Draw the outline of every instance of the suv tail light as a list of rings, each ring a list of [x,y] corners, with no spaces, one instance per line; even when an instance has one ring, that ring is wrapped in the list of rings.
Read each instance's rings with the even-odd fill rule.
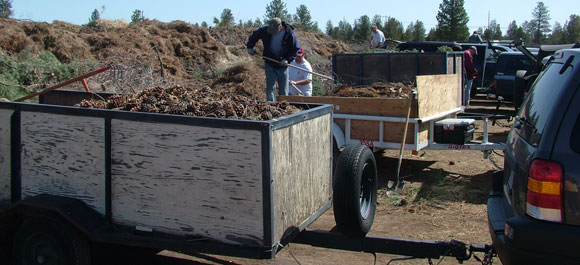
[[[534,160],[531,165],[529,171],[526,209],[526,213],[532,217],[543,220],[562,223],[563,219],[563,204],[562,195],[563,171],[561,165],[557,162],[542,160]]]
[[[493,82],[492,88],[495,90],[497,87],[497,80],[494,79]]]

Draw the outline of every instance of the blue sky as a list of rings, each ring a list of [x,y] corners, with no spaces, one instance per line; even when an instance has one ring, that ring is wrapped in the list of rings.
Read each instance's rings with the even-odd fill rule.
[[[146,18],[159,20],[165,22],[180,20],[190,23],[200,23],[204,21],[211,25],[214,17],[218,17],[226,7],[231,10],[237,23],[241,18],[244,22],[248,20],[263,19],[266,7],[272,0],[218,1],[176,0],[139,1],[135,0],[101,0],[97,1],[89,0],[13,0],[13,18],[49,22],[59,20],[75,24],[86,24],[93,10],[103,10],[101,18],[110,20],[123,19],[128,22],[134,10],[139,9],[143,11]],[[310,11],[313,20],[318,22],[319,28],[325,29],[327,21],[331,20],[335,26],[344,18],[351,24],[362,15],[368,15],[371,19],[376,15],[387,17],[393,17],[402,22],[405,28],[410,22],[418,20],[423,22],[427,31],[436,25],[436,16],[441,0],[410,0],[402,1],[382,0],[363,0],[305,1],[285,0],[285,4],[289,13],[294,14],[298,5],[305,4]],[[465,8],[470,18],[468,25],[471,31],[487,26],[489,19],[495,19],[500,25],[504,34],[510,22],[514,20],[519,26],[525,21],[530,20],[537,1],[511,0],[480,0],[476,1],[466,0]],[[577,1],[567,0],[547,0],[543,3],[548,7],[552,27],[556,21],[563,25],[572,14],[580,15],[580,6]]]

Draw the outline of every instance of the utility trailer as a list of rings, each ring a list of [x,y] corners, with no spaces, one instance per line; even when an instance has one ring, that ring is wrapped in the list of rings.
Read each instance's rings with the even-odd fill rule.
[[[364,144],[377,151],[383,149],[398,149],[401,145],[409,108],[410,113],[404,149],[416,151],[424,149],[453,150],[482,150],[503,149],[503,144],[489,142],[487,136],[488,121],[484,117],[484,141],[472,141],[460,144],[435,142],[435,123],[444,119],[455,117],[465,109],[462,105],[463,77],[463,54],[455,52],[406,53],[397,53],[333,54],[333,70],[335,81],[346,85],[359,86],[370,85],[376,82],[412,82],[416,87],[416,96],[410,99],[321,96],[306,97],[300,96],[278,96],[277,99],[292,102],[332,104],[334,113],[332,129],[335,145],[339,149],[350,144]]]
[[[332,173],[332,106],[316,104],[300,105],[304,111],[269,121],[237,120],[71,107],[82,98],[92,97],[93,93],[56,90],[40,96],[40,104],[7,102],[0,102],[0,240],[0,256],[12,259],[13,264],[53,264],[90,264],[90,243],[108,243],[180,251],[189,251],[249,258],[272,258],[288,242],[293,241],[317,246],[357,251],[390,253],[425,258],[452,256],[464,261],[475,251],[489,251],[490,247],[478,247],[459,242],[417,241],[367,236],[374,217],[377,187],[376,163],[370,149],[362,145],[349,145],[340,156],[336,174]],[[306,229],[313,222],[333,204],[337,226],[344,234]]]

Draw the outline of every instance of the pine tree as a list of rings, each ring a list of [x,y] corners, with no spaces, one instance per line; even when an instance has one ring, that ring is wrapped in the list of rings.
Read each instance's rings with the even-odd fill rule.
[[[415,21],[417,22],[412,22],[408,25],[406,30],[405,33],[405,39],[408,41],[424,41],[425,39],[425,34],[426,30],[425,30],[423,22],[419,20]]]
[[[574,43],[580,41],[580,16],[578,15],[574,15],[574,14],[570,16],[570,20],[566,22],[564,26],[564,30],[566,31],[566,38],[567,38],[566,42],[570,43]]]
[[[100,13],[97,9],[93,9],[95,10],[93,11],[90,18],[89,19],[88,26],[96,26],[96,24],[100,19]]]
[[[334,29],[334,28],[333,24],[331,20],[328,20],[326,26],[326,30],[325,32],[326,34],[331,36],[334,37],[333,33]]]
[[[231,10],[226,8],[222,11],[218,25],[220,27],[230,27],[234,25],[234,20],[235,20]]]
[[[396,19],[392,17],[389,17],[383,28],[384,30],[385,38],[395,40],[405,40],[403,25],[401,22]]]
[[[0,18],[7,18],[11,17],[13,13],[12,8],[12,0],[0,0]]]
[[[371,25],[369,16],[363,15],[355,22],[354,31],[354,41],[360,43],[362,43],[369,40],[371,35]]]
[[[310,12],[305,5],[300,5],[296,10],[296,15],[294,16],[294,20],[297,27],[305,31],[314,32],[314,31],[318,31],[318,27],[317,23],[313,22],[311,17]]]
[[[484,39],[493,40],[498,40],[502,38],[502,33],[500,25],[497,23],[495,19],[494,19],[490,21],[489,26],[486,30],[485,30],[483,35]]]
[[[436,17],[438,22],[437,29],[437,34],[440,40],[451,41],[465,41],[469,36],[469,30],[467,26],[469,19],[464,7],[464,0],[444,0],[439,6],[439,10]]]
[[[131,17],[131,24],[140,23],[144,22],[145,18],[144,19],[143,11],[138,9],[135,9]]]
[[[376,27],[381,30],[382,31],[383,31],[383,27],[382,16],[378,15],[375,15],[372,20],[371,22],[371,26],[372,25],[378,26]]]
[[[272,0],[266,7],[266,12],[264,18],[264,24],[266,24],[272,19],[276,17],[280,18],[283,21],[287,22],[291,22],[291,16],[288,12],[286,8],[286,4],[281,0]]]
[[[545,39],[545,35],[551,31],[550,27],[551,27],[549,22],[550,18],[549,12],[547,7],[545,6],[543,2],[538,2],[532,14],[533,18],[530,22],[531,26],[533,30],[532,36],[535,43],[541,44],[544,39]]]

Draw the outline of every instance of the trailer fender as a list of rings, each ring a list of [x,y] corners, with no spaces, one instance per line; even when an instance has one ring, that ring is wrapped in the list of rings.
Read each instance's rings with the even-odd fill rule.
[[[339,125],[335,122],[333,122],[332,127],[332,132],[335,146],[340,150],[341,148],[345,147],[345,137],[344,133]]]
[[[22,222],[31,217],[46,215],[55,215],[59,216],[73,227],[88,236],[94,231],[106,225],[105,217],[100,214],[86,205],[83,201],[74,198],[43,194],[24,199],[12,204],[7,210],[0,214],[0,222],[3,228],[8,228],[12,226],[19,226]]]

